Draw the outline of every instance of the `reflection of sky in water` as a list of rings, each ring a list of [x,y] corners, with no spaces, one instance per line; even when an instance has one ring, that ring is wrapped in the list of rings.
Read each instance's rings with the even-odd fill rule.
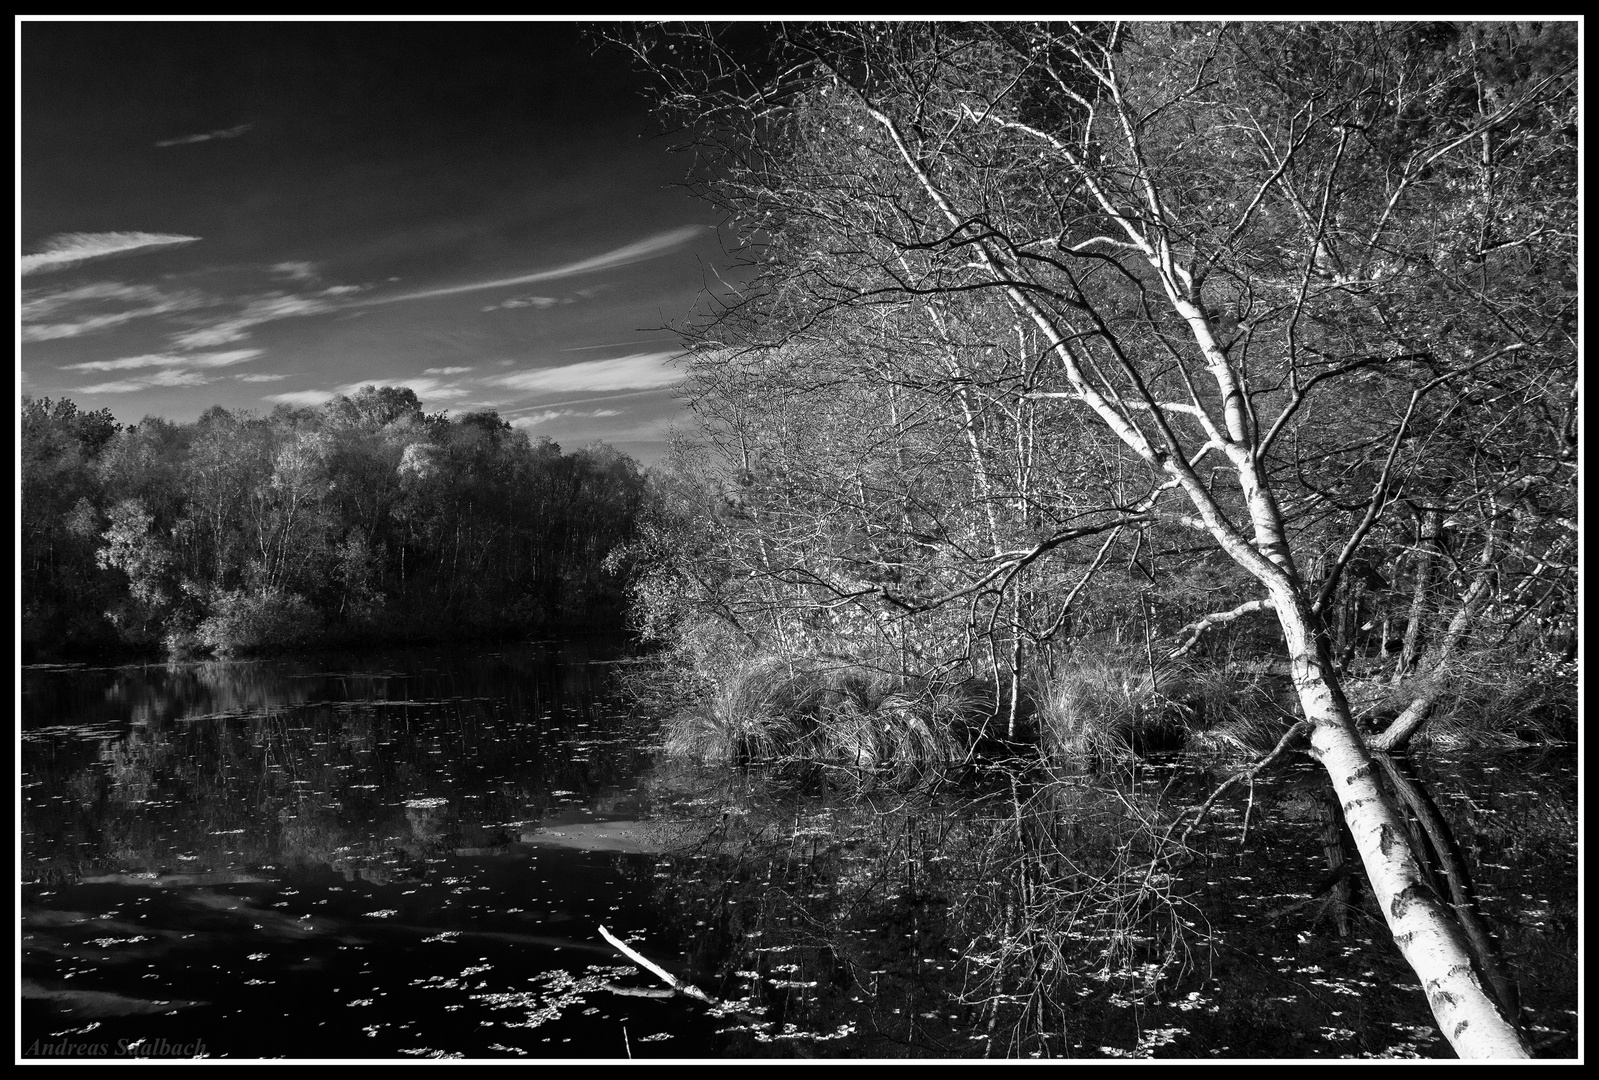
[[[991,799],[925,800],[651,762],[649,739],[595,692],[603,669],[530,648],[456,659],[435,652],[360,664],[360,674],[292,663],[27,672],[23,683],[24,1039],[207,1041],[208,1053],[236,1057],[688,1057],[730,1054],[1186,1056],[1436,1056],[1443,1049],[1419,991],[1371,915],[1355,910],[1345,937],[1325,914],[1285,920],[1273,915],[1327,876],[1312,769],[1294,769],[1218,806],[1194,842],[1200,860],[1170,875],[1101,859],[1139,816],[1198,800],[1215,780],[1187,765],[1143,766],[1133,786],[1116,791],[1089,777],[1067,778],[1028,797],[1046,802],[1067,861],[1030,880],[1034,896],[1059,896],[1055,927],[1068,971],[1038,951],[1019,969],[1016,934],[982,922],[985,902],[1002,912],[1015,832],[1012,788]],[[1480,904],[1517,968],[1535,1042],[1574,1027],[1575,951],[1564,947],[1575,913],[1574,790],[1569,759],[1423,762],[1472,862]],[[598,937],[601,925],[717,997],[716,1008],[669,996]],[[1015,1010],[1042,984],[1073,1010],[1069,1026],[1023,1034]]]

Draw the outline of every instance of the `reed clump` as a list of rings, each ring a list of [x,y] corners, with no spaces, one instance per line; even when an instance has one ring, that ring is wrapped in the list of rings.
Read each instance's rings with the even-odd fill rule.
[[[1412,743],[1442,747],[1511,748],[1532,744],[1575,742],[1577,728],[1575,666],[1552,663],[1531,666],[1509,663],[1486,652],[1457,658],[1441,676],[1444,686],[1426,724],[1417,733]],[[1406,703],[1423,688],[1414,679],[1398,685],[1396,697]]]
[[[1108,760],[1180,747],[1185,711],[1181,698],[1181,672],[1177,669],[1160,670],[1129,654],[1082,652],[1035,675],[1032,680],[1033,726],[1042,753],[1047,759],[1064,763]]]
[[[1256,758],[1272,750],[1289,726],[1295,722],[1293,685],[1285,674],[1261,664],[1195,664],[1184,667],[1181,678],[1186,750],[1203,756],[1225,758]]]
[[[874,668],[813,659],[801,661],[767,655],[751,657],[703,679],[699,699],[667,720],[662,748],[670,755],[706,762],[743,763],[793,758],[864,768],[916,766],[961,759],[986,707],[979,696],[961,684],[902,677]]]

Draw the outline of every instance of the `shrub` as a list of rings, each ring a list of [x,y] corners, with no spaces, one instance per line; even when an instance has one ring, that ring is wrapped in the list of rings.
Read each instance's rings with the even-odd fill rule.
[[[218,594],[211,603],[208,616],[200,622],[194,634],[200,645],[219,656],[225,656],[276,651],[304,645],[315,637],[319,628],[319,618],[309,602],[299,595],[272,589],[259,592],[234,591]]]

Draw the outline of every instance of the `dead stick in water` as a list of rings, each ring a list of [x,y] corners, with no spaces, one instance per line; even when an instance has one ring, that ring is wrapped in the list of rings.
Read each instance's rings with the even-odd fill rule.
[[[625,956],[656,975],[674,991],[694,998],[745,1024],[754,1030],[765,1031],[772,1027],[772,1022],[735,1008],[710,996],[692,985],[684,982],[643,956],[613,935],[601,924],[599,931],[603,938]],[[612,987],[619,993],[641,994],[636,990],[628,991]]]
[[[681,981],[659,966],[647,959],[610,933],[602,924],[598,930],[605,940],[631,960],[650,971],[665,982],[672,989],[710,1005],[718,1004],[715,1000],[697,988]]]

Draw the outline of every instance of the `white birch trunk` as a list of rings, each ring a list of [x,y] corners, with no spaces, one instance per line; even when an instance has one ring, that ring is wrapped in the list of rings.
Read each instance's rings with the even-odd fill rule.
[[[1398,949],[1417,974],[1444,1037],[1462,1058],[1525,1058],[1530,1056],[1517,1031],[1501,1014],[1475,973],[1469,944],[1445,904],[1428,885],[1394,805],[1377,780],[1375,766],[1354,727],[1349,710],[1315,630],[1315,619],[1305,598],[1289,593],[1273,595],[1292,664],[1292,675],[1306,719],[1312,721],[1311,752],[1328,773],[1373,890]]]
[[[1186,322],[1223,399],[1220,424],[1196,396],[1188,406],[1209,439],[1231,462],[1252,527],[1252,540],[1233,524],[1188,460],[1189,454],[1168,422],[1169,408],[1139,386],[1140,404],[1154,426],[1159,445],[1144,434],[1118,399],[1097,388],[1060,325],[1023,290],[999,254],[981,242],[974,247],[978,263],[999,283],[1013,308],[1044,335],[1063,366],[1075,396],[1135,453],[1179,484],[1198,514],[1197,524],[1237,563],[1265,586],[1280,621],[1305,719],[1312,723],[1311,752],[1327,771],[1388,926],[1403,956],[1419,977],[1442,1034],[1462,1058],[1525,1058],[1531,1056],[1515,1030],[1501,1015],[1475,975],[1469,945],[1450,912],[1427,883],[1393,801],[1375,779],[1376,769],[1355,727],[1304,586],[1295,567],[1280,508],[1261,469],[1239,377],[1216,340],[1203,307],[1174,260],[1164,235],[1154,242],[1094,187],[1093,178],[1070,150],[1054,142],[1156,271],[1173,308]],[[909,147],[893,119],[863,100],[871,116],[886,129],[916,180],[955,229],[964,221]],[[1163,220],[1160,201],[1146,180],[1152,220]],[[1137,175],[1149,175],[1138,161]]]

